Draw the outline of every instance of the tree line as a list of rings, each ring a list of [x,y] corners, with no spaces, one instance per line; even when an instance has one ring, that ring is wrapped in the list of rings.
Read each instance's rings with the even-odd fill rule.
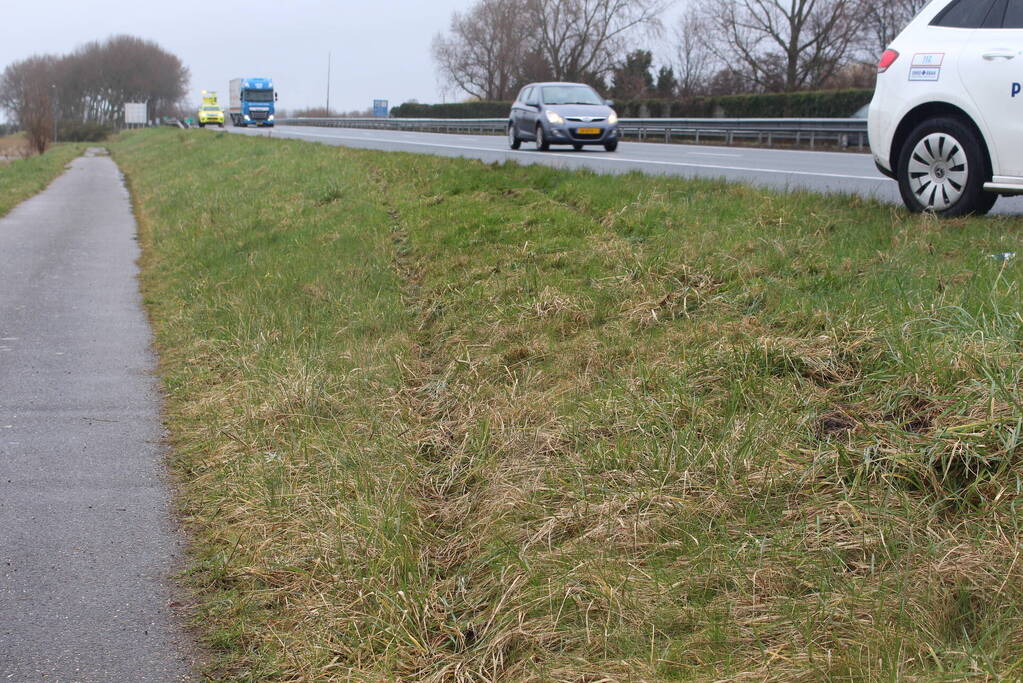
[[[480,100],[511,100],[523,84],[534,81],[558,80],[587,82],[617,98],[718,96],[751,93],[769,93],[873,86],[875,58],[929,0],[891,0],[881,3],[871,0],[703,0],[691,6],[669,27],[663,21],[669,3],[663,0],[478,0],[466,13],[454,13],[448,30],[434,37],[433,54],[442,82],[451,89]]]
[[[16,126],[28,134],[31,145],[41,152],[51,140],[55,126],[68,132],[90,126],[112,126],[122,121],[125,102],[148,102],[148,114],[151,119],[176,112],[187,88],[190,73],[178,57],[166,51],[154,42],[131,36],[122,35],[85,44],[66,56],[38,55],[9,64],[0,75],[0,106]]]

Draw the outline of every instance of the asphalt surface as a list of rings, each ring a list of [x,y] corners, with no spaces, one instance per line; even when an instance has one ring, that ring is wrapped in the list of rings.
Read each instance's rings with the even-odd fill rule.
[[[577,153],[570,147],[555,147],[547,152],[536,151],[531,142],[523,142],[521,150],[510,150],[504,136],[480,136],[453,134],[279,125],[274,128],[234,128],[229,125],[226,130],[250,135],[300,139],[332,145],[478,159],[489,163],[509,160],[522,164],[539,164],[568,169],[588,169],[599,173],[614,174],[636,171],[648,174],[720,179],[783,190],[806,190],[814,192],[852,194],[901,205],[896,183],[879,174],[869,153],[826,152],[635,142],[621,142],[616,152],[610,153],[599,147],[587,147]],[[1023,197],[1002,198],[995,205],[995,213],[1023,214]]]
[[[114,161],[104,156],[82,157],[44,192],[17,207],[0,221],[0,682],[162,682],[190,680],[191,643],[174,618],[175,598],[168,576],[177,568],[183,541],[172,518],[161,443],[160,402],[149,330],[138,290],[136,228],[127,192]]]

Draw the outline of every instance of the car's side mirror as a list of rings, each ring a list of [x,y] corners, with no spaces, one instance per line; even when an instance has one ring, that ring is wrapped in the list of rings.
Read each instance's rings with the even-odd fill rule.
[[[278,101],[278,94],[276,91],[275,94],[274,100],[275,102]]]
[[[613,100],[608,99],[604,99],[604,104],[609,107],[613,107],[615,105],[614,104]]]

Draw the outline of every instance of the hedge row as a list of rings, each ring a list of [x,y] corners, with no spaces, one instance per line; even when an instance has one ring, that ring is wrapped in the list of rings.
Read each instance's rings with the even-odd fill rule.
[[[58,125],[58,139],[62,142],[97,142],[105,140],[109,135],[113,133],[113,128],[108,125],[91,122],[87,123],[83,122],[60,122]]]
[[[511,102],[489,101],[474,101],[472,102],[437,104],[423,104],[412,102],[404,103],[391,109],[391,116],[398,118],[499,118],[506,117],[510,110]]]
[[[793,117],[798,118],[847,118],[870,102],[872,90],[837,90],[831,91],[737,95],[672,99],[619,100],[614,105],[619,115],[626,118],[696,118],[700,117],[755,118]],[[433,104],[405,103],[391,109],[391,116],[401,118],[499,118],[508,115],[510,102],[477,101],[461,103]]]

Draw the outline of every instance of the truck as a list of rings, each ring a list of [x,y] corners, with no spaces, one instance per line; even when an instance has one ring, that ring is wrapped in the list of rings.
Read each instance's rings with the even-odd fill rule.
[[[235,78],[230,81],[229,115],[234,126],[247,127],[251,125],[273,127],[274,123],[275,103],[277,96],[274,90],[272,80],[268,78]]]

